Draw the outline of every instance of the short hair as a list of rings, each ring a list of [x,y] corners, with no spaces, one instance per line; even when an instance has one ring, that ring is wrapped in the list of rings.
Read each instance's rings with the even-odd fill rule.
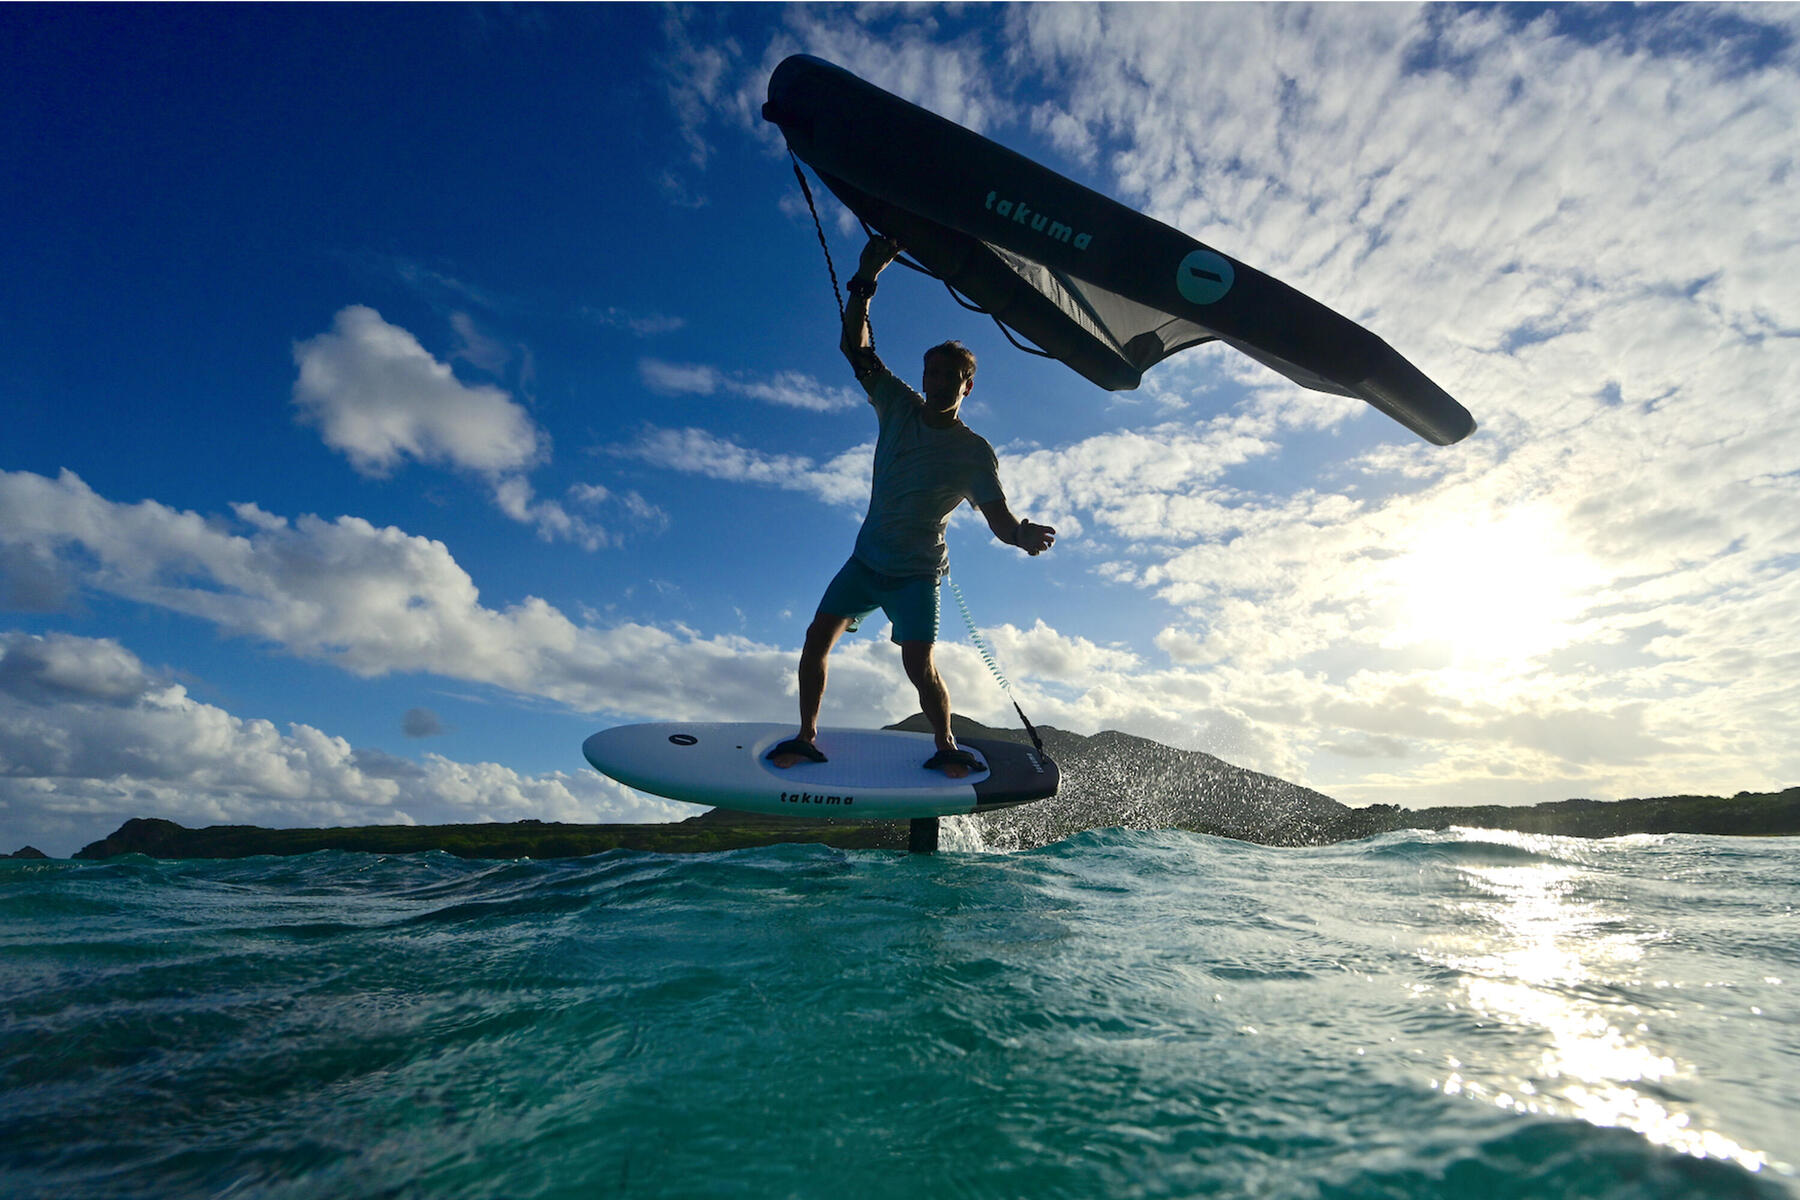
[[[933,355],[946,354],[960,361],[962,374],[965,379],[972,379],[976,373],[977,361],[974,352],[958,340],[953,339],[932,347],[925,352],[924,360],[928,361]]]

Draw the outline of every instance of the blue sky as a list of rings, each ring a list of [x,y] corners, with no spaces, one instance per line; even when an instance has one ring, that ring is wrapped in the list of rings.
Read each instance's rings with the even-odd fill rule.
[[[621,790],[581,764],[579,741],[602,724],[652,718],[789,719],[797,644],[818,595],[849,549],[864,500],[873,422],[838,354],[829,280],[777,135],[757,117],[769,69],[789,52],[814,52],[1183,229],[1366,323],[1465,403],[1483,426],[1467,443],[1435,449],[1358,402],[1306,392],[1218,346],[1186,352],[1122,395],[1015,350],[927,279],[890,275],[874,308],[879,345],[907,377],[924,345],[959,335],[982,360],[967,419],[997,446],[1014,511],[1062,531],[1052,554],[1029,561],[965,514],[950,529],[953,571],[1034,720],[1086,733],[1115,727],[1303,782],[1351,803],[1456,804],[1777,788],[1800,781],[1800,359],[1797,8],[1491,8],[1375,6],[629,7],[0,8],[10,63],[0,85],[0,222],[11,234],[0,282],[0,842],[67,853],[131,816],[282,825],[468,820],[668,820],[696,810]],[[916,708],[879,621],[835,657],[826,723],[888,723]],[[966,641],[940,654],[959,711],[1002,725],[1011,712]],[[824,214],[842,272],[861,237],[831,204]]]

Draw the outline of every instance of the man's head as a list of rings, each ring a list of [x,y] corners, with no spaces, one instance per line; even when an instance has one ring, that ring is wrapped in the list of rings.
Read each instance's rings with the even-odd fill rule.
[[[951,340],[930,348],[924,355],[923,391],[929,407],[942,412],[954,413],[971,389],[976,367],[976,358],[973,352],[959,341]]]

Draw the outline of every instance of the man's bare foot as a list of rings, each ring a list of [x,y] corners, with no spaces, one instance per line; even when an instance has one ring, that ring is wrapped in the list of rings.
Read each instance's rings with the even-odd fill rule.
[[[776,768],[786,770],[803,762],[823,763],[828,760],[818,749],[811,738],[795,737],[779,744],[765,756]]]
[[[929,769],[940,770],[948,779],[957,780],[965,778],[982,767],[979,760],[972,753],[953,747],[947,749],[940,747],[934,756],[924,764]]]

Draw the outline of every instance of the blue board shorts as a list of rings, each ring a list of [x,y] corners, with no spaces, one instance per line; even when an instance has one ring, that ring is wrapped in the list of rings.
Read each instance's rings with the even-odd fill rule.
[[[848,632],[855,632],[862,620],[879,608],[887,614],[893,625],[891,637],[895,643],[914,641],[931,643],[936,641],[939,624],[939,581],[936,575],[895,577],[879,574],[852,556],[832,580],[818,606],[819,613],[850,618]]]

